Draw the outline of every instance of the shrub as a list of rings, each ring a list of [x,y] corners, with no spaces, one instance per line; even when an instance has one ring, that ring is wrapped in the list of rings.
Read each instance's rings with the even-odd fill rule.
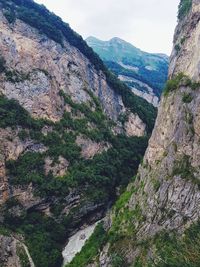
[[[3,12],[5,13],[3,13],[7,20],[10,24],[14,23],[16,19],[15,12],[11,9],[8,8],[8,9]]]
[[[176,44],[175,47],[176,52],[178,52],[182,49],[181,48],[180,44]]]
[[[123,257],[124,256],[122,256],[118,254],[113,254],[111,258],[112,266],[113,267],[118,267],[127,266],[127,263]]]
[[[190,10],[192,6],[192,0],[181,0],[179,5],[178,14],[178,19],[183,19],[187,14]]]
[[[154,179],[152,180],[153,186],[153,187],[156,193],[158,191],[161,185],[160,181],[156,179]]]
[[[63,243],[66,239],[66,233],[65,229],[62,224],[57,222],[52,218],[47,217],[43,215],[38,212],[30,212],[22,220],[20,226],[12,225],[15,231],[23,232],[25,236],[25,240],[30,252],[34,262],[36,266],[41,267],[54,267],[61,266],[62,262],[62,258],[61,251],[62,249],[58,242]]]
[[[165,95],[163,96],[167,96],[170,92],[175,91],[179,87],[181,82],[183,79],[187,79],[187,76],[182,73],[179,73],[179,74],[172,78],[173,79],[168,80],[165,86],[163,94]]]
[[[184,103],[188,103],[192,102],[193,98],[191,94],[190,93],[186,93],[184,92],[182,99],[182,100]]]
[[[183,157],[179,160],[176,161],[174,166],[172,175],[174,176],[177,175],[177,176],[180,175],[182,179],[184,179],[188,181],[190,181],[195,184],[200,188],[200,182],[199,178],[196,178],[195,175],[195,168],[191,165],[190,161],[190,157],[187,155],[183,155]]]
[[[36,120],[32,118],[31,117],[29,113],[15,100],[9,100],[3,96],[0,95],[0,127],[4,128],[9,127],[13,127],[20,126],[35,129],[41,129],[43,122],[42,120]]]
[[[17,256],[19,257],[20,261],[22,267],[30,267],[30,264],[29,259],[25,250],[23,247],[18,246],[17,249]]]
[[[156,251],[157,261],[156,265],[152,264],[152,266],[161,267],[171,266],[176,267],[198,267],[200,260],[200,222],[194,224],[187,229],[181,237],[177,232],[173,231],[170,233],[164,231],[156,235],[153,241],[156,247]],[[193,256],[191,258],[191,252]]]
[[[17,83],[22,82],[26,80],[29,80],[30,76],[30,74],[29,73],[25,73],[14,70],[6,70],[5,72],[6,80],[13,83]]]
[[[6,65],[6,63],[5,59],[1,56],[0,57],[0,74],[4,72],[6,68],[5,63]]]

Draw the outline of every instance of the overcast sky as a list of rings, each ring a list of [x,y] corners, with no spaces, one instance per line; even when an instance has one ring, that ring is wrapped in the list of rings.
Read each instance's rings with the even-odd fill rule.
[[[180,0],[100,0],[36,0],[36,2],[44,4],[49,9],[61,17],[64,21],[69,23],[71,27],[85,38],[89,36],[94,36],[103,40],[108,40],[114,37],[119,37],[148,52],[161,52],[169,55],[171,51],[173,35],[177,20],[177,8]]]

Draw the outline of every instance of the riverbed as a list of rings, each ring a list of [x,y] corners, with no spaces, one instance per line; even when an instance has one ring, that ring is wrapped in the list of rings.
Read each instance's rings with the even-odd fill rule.
[[[77,253],[81,251],[81,250],[85,244],[86,240],[88,240],[93,233],[95,229],[95,228],[100,221],[99,221],[94,224],[86,227],[86,228],[79,231],[75,234],[69,238],[69,241],[64,249],[62,253],[63,257],[63,266],[67,265],[66,264],[71,262]]]

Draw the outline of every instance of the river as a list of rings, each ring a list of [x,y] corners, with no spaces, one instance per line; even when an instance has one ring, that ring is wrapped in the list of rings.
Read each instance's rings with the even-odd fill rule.
[[[87,240],[88,240],[93,233],[95,229],[95,228],[100,221],[99,221],[94,224],[87,227],[86,228],[79,231],[77,233],[70,237],[68,242],[62,253],[63,257],[63,266],[64,266],[68,263],[70,263],[77,253],[80,252],[84,245],[86,241]]]

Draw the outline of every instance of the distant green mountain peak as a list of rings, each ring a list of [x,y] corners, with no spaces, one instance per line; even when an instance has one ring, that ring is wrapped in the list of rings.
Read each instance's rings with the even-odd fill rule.
[[[148,53],[141,50],[130,43],[125,41],[118,37],[114,37],[107,41],[102,41],[95,37],[91,36],[86,39],[86,41],[88,44],[102,59],[110,69],[112,71],[132,89],[134,93],[141,96],[151,103],[152,103],[157,107],[162,90],[167,79],[169,61],[169,57],[167,55],[160,53]]]

